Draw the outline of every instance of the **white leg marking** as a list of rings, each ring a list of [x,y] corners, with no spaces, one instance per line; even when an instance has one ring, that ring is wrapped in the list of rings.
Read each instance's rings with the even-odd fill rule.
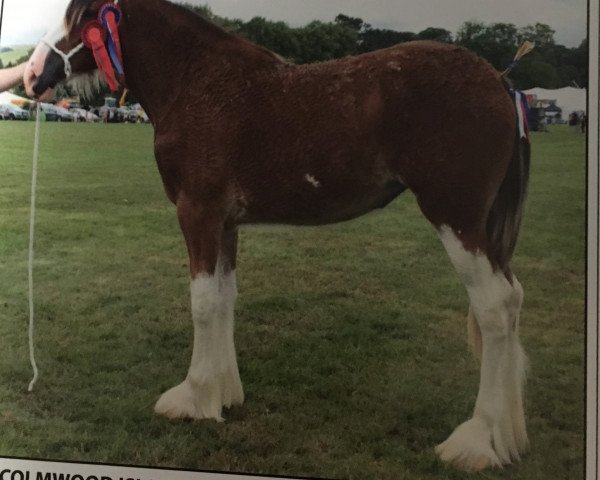
[[[481,330],[482,348],[480,385],[473,418],[459,426],[447,440],[435,449],[443,460],[451,462],[468,471],[476,471],[491,466],[500,466],[519,459],[521,454],[528,446],[522,395],[526,366],[526,359],[519,341],[518,332],[519,314],[523,298],[523,290],[515,276],[511,285],[502,272],[494,272],[486,255],[467,252],[450,228],[444,226],[440,231],[440,237],[452,262],[466,287],[471,303],[471,308]]]
[[[221,267],[217,265],[216,276],[200,275],[191,282],[191,297],[194,328],[194,342],[191,363],[186,380],[163,394],[155,406],[156,413],[172,418],[188,417],[197,419],[210,418],[222,421],[221,408],[243,403],[244,396],[238,370],[234,341],[234,306],[237,293],[235,271],[226,274],[222,273]]]

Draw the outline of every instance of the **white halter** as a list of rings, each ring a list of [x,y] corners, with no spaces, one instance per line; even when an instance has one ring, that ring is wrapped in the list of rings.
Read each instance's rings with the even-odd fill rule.
[[[80,43],[67,54],[58,49],[55,45],[51,43],[44,37],[41,41],[61,57],[62,57],[64,64],[64,71],[67,80],[71,76],[72,70],[71,64],[69,59],[78,52],[84,47],[84,43]]]
[[[52,32],[48,32],[41,40],[42,44],[43,43],[56,53],[63,59],[64,65],[64,71],[67,80],[71,76],[72,70],[70,59],[84,47],[83,42],[80,43],[71,50],[70,52],[66,53],[63,52],[56,47],[58,40],[52,44],[50,37],[52,34]],[[113,0],[113,2],[116,6],[119,2],[119,0]]]

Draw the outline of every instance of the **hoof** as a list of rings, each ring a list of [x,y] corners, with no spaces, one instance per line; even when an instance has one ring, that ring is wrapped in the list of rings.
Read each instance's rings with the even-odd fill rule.
[[[447,462],[453,465],[457,468],[469,472],[478,472],[491,467],[502,467],[502,463],[492,447],[492,434],[489,428],[483,420],[477,418],[473,418],[457,427],[456,429],[446,441],[436,447],[435,451],[443,461]]]
[[[171,419],[189,418],[194,419],[213,419],[219,422],[225,421],[221,415],[223,406],[242,405],[244,398],[243,390],[238,376],[228,375],[221,382],[198,384],[189,378],[183,382],[164,393],[157,402],[154,408],[155,413]]]
[[[155,413],[166,417],[170,419],[180,419],[184,418],[199,419],[211,418],[221,422],[224,420],[221,416],[221,405],[216,404],[212,405],[206,401],[202,402],[198,397],[199,393],[191,384],[188,380],[172,388],[163,394],[157,402],[154,408]]]

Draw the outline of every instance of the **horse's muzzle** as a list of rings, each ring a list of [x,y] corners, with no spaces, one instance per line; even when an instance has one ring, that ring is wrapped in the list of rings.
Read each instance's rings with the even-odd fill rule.
[[[26,68],[23,80],[27,95],[39,101],[46,101],[52,98],[56,85],[65,78],[62,58],[55,54],[40,51],[39,46],[37,47]]]

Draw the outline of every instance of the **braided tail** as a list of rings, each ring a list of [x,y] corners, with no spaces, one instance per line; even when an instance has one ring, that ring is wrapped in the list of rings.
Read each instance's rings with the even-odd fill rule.
[[[517,110],[517,116],[519,124],[516,129],[513,153],[507,172],[488,215],[486,228],[489,244],[489,255],[495,266],[505,272],[507,278],[511,278],[509,264],[515,249],[522,219],[529,177],[531,149],[526,127],[526,120],[522,110],[521,97],[518,93],[513,96]]]

